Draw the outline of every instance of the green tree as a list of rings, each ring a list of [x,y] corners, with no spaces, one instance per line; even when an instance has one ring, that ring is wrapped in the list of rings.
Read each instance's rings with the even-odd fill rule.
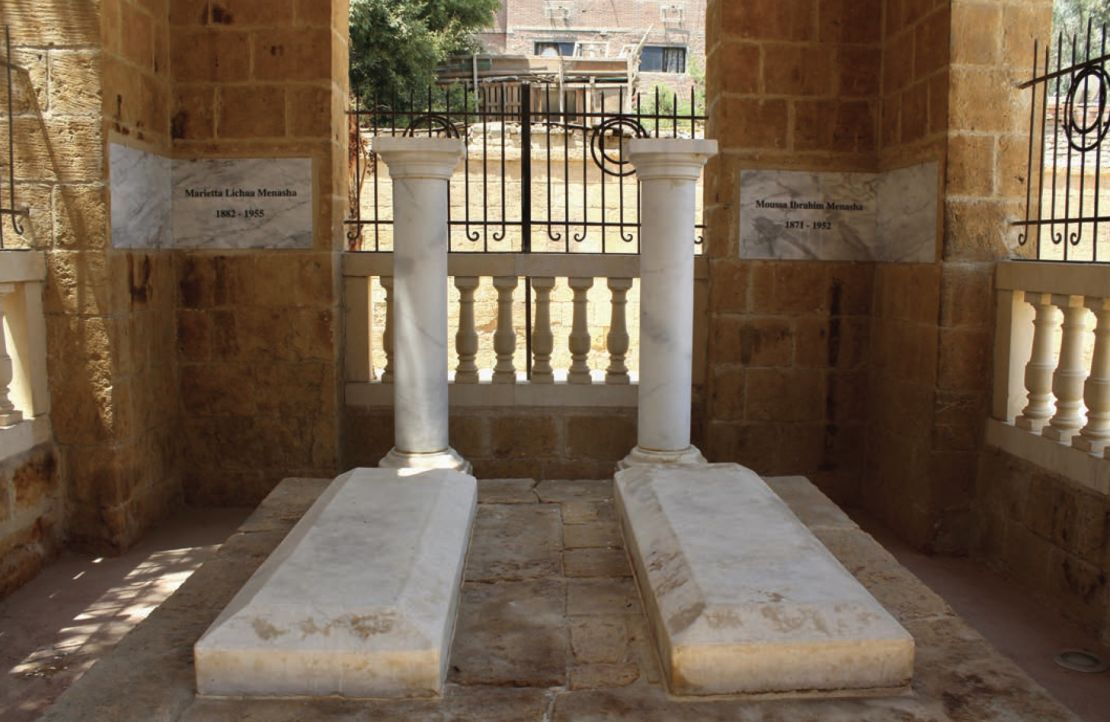
[[[472,52],[478,48],[472,34],[491,24],[501,0],[350,0],[350,72],[351,92],[368,105],[373,97],[384,103],[393,97],[406,98],[412,93],[420,97],[433,82],[436,67],[451,55]]]
[[[1073,34],[1078,34],[1081,43],[1085,43],[1085,35],[1089,18],[1093,25],[1092,46],[1097,47],[1101,40],[1101,26],[1110,26],[1110,4],[1105,0],[1056,0],[1054,7],[1054,33],[1064,33],[1066,43],[1068,37]]]

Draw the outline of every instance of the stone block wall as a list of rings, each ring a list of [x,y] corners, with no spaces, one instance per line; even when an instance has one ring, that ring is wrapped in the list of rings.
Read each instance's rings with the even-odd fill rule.
[[[128,530],[117,546],[128,546],[181,502],[180,445],[178,441],[179,407],[174,392],[178,382],[174,330],[165,320],[173,317],[177,301],[176,260],[172,253],[110,249],[110,272],[127,292],[121,295],[114,310],[118,332],[119,361],[113,386],[118,396],[122,423],[113,450],[121,490],[130,489],[126,503]],[[101,0],[100,11],[102,40],[101,65],[102,74],[101,111],[105,144],[120,143],[163,155],[169,154],[170,139],[168,114],[170,93],[169,28],[164,3],[145,3],[138,0]],[[72,505],[71,518],[76,519],[88,508],[87,500],[77,496]],[[70,538],[76,538],[76,529],[71,527]],[[109,195],[108,218],[112,200]]]
[[[706,170],[707,253],[711,265],[705,450],[712,460],[744,462],[762,473],[807,473],[838,501],[855,500],[864,467],[867,416],[865,399],[874,267],[870,264],[775,261],[748,262],[739,260],[738,176],[743,169],[874,170],[877,157],[881,55],[882,3],[876,0],[861,2],[818,2],[814,0],[756,0],[707,4],[709,136],[719,139],[721,153]]]
[[[153,14],[128,0],[107,0],[103,3],[18,0],[4,16],[11,27],[15,59],[22,69],[15,73],[15,129],[18,203],[30,209],[30,245],[47,251],[47,281],[43,308],[47,315],[50,387],[55,401],[52,418],[58,450],[56,477],[63,490],[52,498],[65,501],[65,518],[56,525],[74,543],[119,550],[135,541],[180,493],[172,437],[167,431],[174,421],[176,404],[166,391],[173,386],[172,332],[155,321],[173,305],[174,286],[170,264],[153,256],[118,252],[111,248],[106,153],[110,133],[156,147],[166,143],[165,110],[166,65]]]
[[[1014,86],[1028,71],[1034,36],[1050,27],[1051,2],[1000,0],[870,0],[864,3],[806,0],[708,3],[710,135],[719,139],[723,151],[707,172],[706,202],[711,263],[708,421],[707,446],[712,458],[745,462],[764,473],[807,473],[839,501],[864,505],[920,548],[967,552],[974,534],[974,482],[987,405],[993,312],[990,275],[995,261],[1014,251],[1007,223],[1016,214],[1022,179],[1023,99]],[[943,171],[936,264],[854,264],[739,260],[738,178],[746,168],[886,171],[935,160]],[[812,366],[813,329],[827,329],[825,362]],[[850,303],[834,303],[837,288],[851,296]]]
[[[938,393],[939,313],[941,274],[938,264],[894,264],[876,266],[871,366],[868,390],[870,424],[868,436],[868,464],[860,502],[919,548],[932,542],[936,522],[932,482],[933,416],[940,403]],[[944,168],[947,146],[949,85],[950,3],[946,2],[884,3],[879,168],[888,170],[933,160]],[[961,417],[957,411],[953,416],[971,426],[980,423],[973,413]],[[978,432],[971,428],[971,444]]]
[[[864,504],[918,547],[949,552],[967,552],[975,540],[975,476],[989,402],[993,323],[992,275],[996,261],[1018,252],[1009,222],[1019,215],[1027,147],[1028,95],[1015,87],[1030,71],[1033,41],[1046,36],[1051,23],[1051,3],[998,0],[959,0],[933,3],[888,3],[885,27],[881,166],[890,168],[924,160],[938,160],[944,170],[943,231],[937,263],[929,266],[879,266],[873,335],[875,350],[870,396],[873,416]]]
[[[186,498],[197,503],[255,503],[285,475],[332,476],[338,471],[340,322],[337,263],[344,236],[342,224],[346,199],[346,126],[347,3],[342,0],[273,0],[263,3],[222,0],[170,0],[170,61],[173,68],[171,123],[173,156],[181,158],[268,157],[311,157],[314,169],[314,244],[302,251],[182,251],[180,260],[177,355],[181,370],[180,395]]]
[[[42,566],[53,558],[60,547],[64,523],[61,517],[63,493],[55,450],[51,444],[46,444],[4,461],[0,466],[0,599],[35,575]]]
[[[259,500],[278,479],[290,473],[333,474],[337,469],[339,431],[335,271],[344,197],[342,113],[346,79],[346,4],[303,0],[263,3],[115,0],[88,2],[18,0],[4,18],[11,26],[18,71],[14,102],[19,200],[30,209],[30,244],[47,252],[46,314],[57,455],[56,531],[72,544],[123,550],[180,501],[184,487],[195,501]],[[119,143],[169,157],[306,156],[314,158],[316,246],[306,252],[185,253],[167,250],[133,251],[112,248],[107,144]],[[205,498],[217,476],[225,487]]]
[[[1082,488],[1070,480],[999,450],[987,448],[980,456],[977,486],[979,544],[976,550],[985,560],[1005,574],[1021,581],[1038,597],[1050,603],[1090,631],[1101,636],[1102,643],[1110,643],[1110,501],[1105,495]]]
[[[618,463],[636,444],[636,408],[608,409],[563,407],[543,408],[455,407],[451,412],[449,431],[452,446],[474,466],[474,474],[480,478],[601,479],[611,477]],[[393,447],[393,410],[389,408],[361,409],[348,408],[345,413],[344,467],[373,466]]]

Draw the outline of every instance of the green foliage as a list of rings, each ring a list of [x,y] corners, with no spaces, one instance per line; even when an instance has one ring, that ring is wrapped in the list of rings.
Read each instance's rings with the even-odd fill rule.
[[[1072,42],[1075,38],[1074,58],[1078,61],[1085,57],[1086,51],[1088,19],[1091,23],[1091,56],[1099,56],[1102,45],[1102,27],[1110,28],[1110,2],[1106,0],[1055,0],[1053,11],[1053,32],[1051,38],[1049,68],[1054,70],[1058,67],[1072,66],[1073,50]],[[1066,93],[1070,82],[1066,77],[1059,81],[1060,86],[1059,91]],[[1038,62],[1044,63],[1043,54]],[[1106,39],[1110,43],[1110,33]]]
[[[491,24],[501,0],[350,0],[350,72],[351,92],[368,105],[373,97],[387,103],[394,97],[407,99],[410,94],[426,98],[427,88],[433,84],[435,68],[451,55],[476,50],[473,33]]]
[[[1086,31],[1086,24],[1089,18],[1093,23],[1095,41],[1100,38],[1099,26],[1110,25],[1110,4],[1105,0],[1056,0],[1054,7],[1054,29],[1057,33],[1062,32],[1067,36],[1077,32],[1082,36]]]
[[[638,112],[642,115],[678,116],[677,127],[680,132],[688,133],[692,132],[691,115],[704,115],[706,110],[704,72],[693,62],[690,67],[690,73],[694,81],[693,103],[689,91],[677,93],[667,85],[658,83],[641,93]],[[673,121],[665,119],[660,121],[641,120],[648,133],[655,133],[657,123],[661,130],[669,130],[677,124]]]

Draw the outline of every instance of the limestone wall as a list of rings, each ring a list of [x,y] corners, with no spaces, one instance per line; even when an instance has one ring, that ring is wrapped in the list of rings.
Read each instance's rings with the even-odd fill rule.
[[[179,407],[174,392],[178,382],[174,329],[165,321],[173,316],[177,304],[176,261],[172,253],[112,250],[108,252],[114,260],[113,276],[126,283],[127,294],[118,300],[114,310],[118,330],[119,364],[112,387],[119,396],[119,414],[126,425],[121,425],[113,451],[124,489],[130,489],[125,504],[128,528],[119,546],[127,546],[181,502],[180,445],[178,441]],[[105,142],[135,146],[164,156],[170,153],[169,103],[171,78],[168,18],[162,6],[132,0],[104,0],[99,4],[103,44],[101,60],[102,76],[101,108]],[[76,521],[90,507],[89,500],[75,495],[70,516]],[[108,215],[110,219],[112,198],[109,193]],[[70,528],[72,539],[78,530]]]
[[[449,433],[452,447],[474,465],[474,473],[480,478],[598,479],[611,477],[617,464],[636,444],[636,409],[599,409],[564,407],[537,408],[457,407],[451,410]],[[392,408],[370,409],[348,408],[345,415],[345,461],[348,466],[374,466],[393,447],[393,412]]]
[[[343,247],[342,219],[346,196],[346,124],[347,4],[342,0],[275,0],[265,3],[171,0],[169,10],[173,94],[171,111],[172,151],[177,158],[274,157],[311,157],[314,169],[314,243],[309,251],[181,251],[177,321],[185,494],[195,503],[252,503],[261,499],[284,475],[332,476],[338,468],[340,354],[337,255]]]
[[[15,2],[4,12],[16,49],[15,133],[18,204],[30,210],[30,245],[47,251],[46,311],[51,395],[55,398],[53,424],[61,462],[53,473],[63,491],[50,497],[65,502],[65,519],[55,525],[71,542],[118,549],[131,544],[181,493],[170,429],[174,419],[172,331],[155,320],[173,308],[174,284],[169,260],[111,249],[106,153],[108,137],[116,135],[157,148],[167,143],[165,33],[152,12],[128,0],[93,2]]]
[[[936,517],[931,488],[934,471],[928,467],[933,443],[933,418],[939,399],[937,388],[938,308],[940,301],[940,265],[934,264],[883,264],[876,268],[870,379],[868,387],[869,406],[868,463],[861,503],[919,546],[930,542]],[[883,74],[881,80],[880,168],[890,169],[930,160],[944,164],[947,146],[949,87],[949,59],[945,51],[951,35],[951,10],[948,3],[887,3],[882,32]],[[947,417],[972,425],[979,423],[972,409],[964,417],[957,411]]]
[[[46,316],[59,491],[48,495],[55,533],[79,544],[119,550],[129,545],[187,494],[198,502],[259,500],[278,479],[291,473],[330,475],[336,471],[339,433],[335,272],[344,189],[343,109],[346,77],[346,4],[287,0],[263,3],[223,3],[198,0],[72,2],[16,0],[4,13],[22,70],[15,77],[18,202],[30,210],[28,244],[47,251]],[[316,242],[311,252],[188,253],[169,250],[130,251],[112,248],[108,143],[127,145],[164,157],[308,156],[314,160]],[[290,340],[289,334],[307,334],[308,339]]]
[[[864,468],[867,414],[866,390],[874,267],[870,264],[781,261],[741,262],[739,255],[738,180],[741,169],[873,170],[877,169],[883,3],[876,0],[819,3],[814,0],[710,1],[707,19],[709,135],[719,140],[722,153],[706,170],[707,252],[711,260],[706,451],[711,460],[742,462],[762,473],[806,473],[839,501],[855,500]]]
[[[45,444],[0,463],[0,599],[35,575],[42,566],[53,558],[60,547],[64,525],[62,515],[64,494],[59,474],[57,454],[52,444]]]
[[[941,551],[967,551],[973,542],[976,467],[988,405],[993,324],[992,277],[995,262],[1019,251],[1010,224],[1022,210],[1029,96],[1014,86],[1028,76],[1034,37],[1044,40],[1051,24],[1051,2],[957,1],[929,7],[892,3],[887,12],[884,41],[882,164],[890,168],[929,158],[941,159],[946,170],[943,197],[944,224],[939,262],[929,266],[881,265],[876,280],[876,310],[873,325],[874,353],[870,396],[873,413],[864,504],[915,544]],[[936,49],[951,46],[950,58]]]
[[[1072,481],[997,449],[987,448],[980,454],[977,485],[979,543],[976,552],[1007,576],[1018,579],[1040,599],[1047,602],[1101,638],[1104,643],[1110,642],[1110,586],[1107,581],[1110,570],[1110,503],[1105,495],[1081,488]]]

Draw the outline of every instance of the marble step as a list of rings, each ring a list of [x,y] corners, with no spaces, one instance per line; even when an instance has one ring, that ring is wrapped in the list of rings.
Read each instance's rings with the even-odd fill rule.
[[[614,491],[625,540],[671,693],[679,695],[837,694],[903,690],[912,678],[915,640],[838,561],[755,472],[734,464],[712,464],[699,466],[639,467],[617,472]]]
[[[209,696],[283,696],[426,697],[443,692],[466,554],[477,504],[477,486],[474,477],[448,470],[403,470],[362,468],[337,477],[223,611],[194,647],[198,693]]]

